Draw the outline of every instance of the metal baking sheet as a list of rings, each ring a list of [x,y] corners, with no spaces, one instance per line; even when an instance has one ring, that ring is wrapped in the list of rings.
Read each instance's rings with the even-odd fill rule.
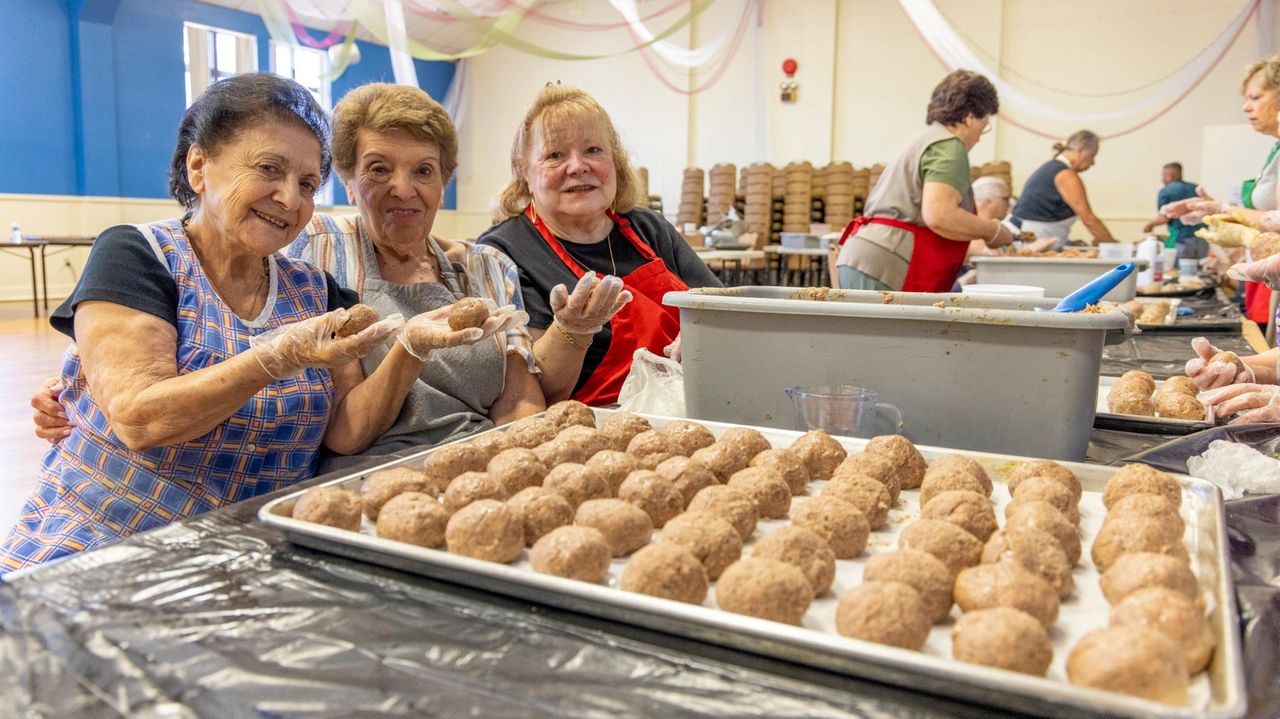
[[[1136,291],[1136,295],[1140,297],[1161,298],[1188,297],[1192,297],[1214,289],[1215,285],[1210,282],[1206,282],[1204,286],[1199,288],[1185,288],[1163,290],[1159,292],[1145,292],[1140,288]]]
[[[1181,299],[1175,298],[1170,299],[1156,298],[1134,298],[1140,304],[1146,305],[1164,302],[1169,305],[1169,312],[1166,313],[1164,321],[1158,324],[1138,322],[1135,316],[1135,324],[1144,331],[1158,331],[1173,327],[1181,318],[1177,318],[1177,312],[1181,304]]]
[[[1206,406],[1206,418],[1202,420],[1191,420],[1110,413],[1107,401],[1112,387],[1119,378],[1102,376],[1097,391],[1097,410],[1095,416],[1094,426],[1103,429],[1109,429],[1157,434],[1189,434],[1213,427],[1216,421],[1213,406]],[[1157,391],[1163,386],[1163,381],[1156,381]]]
[[[1179,297],[1141,296],[1134,299],[1140,304],[1149,304],[1160,302],[1169,302],[1172,311],[1167,315],[1165,322],[1158,324],[1136,323],[1143,332],[1197,332],[1240,329],[1240,312],[1232,306],[1225,305],[1215,311],[1194,307]],[[1190,307],[1192,314],[1177,314],[1178,309]]]
[[[1210,609],[1210,621],[1219,642],[1209,669],[1193,679],[1186,706],[1169,706],[1119,694],[1068,685],[1064,674],[1067,652],[1085,632],[1107,625],[1108,607],[1098,585],[1099,576],[1086,552],[1104,517],[1101,491],[1115,468],[1063,461],[1080,479],[1085,490],[1080,506],[1085,553],[1074,573],[1076,592],[1062,604],[1057,624],[1049,632],[1056,654],[1046,677],[1035,677],[952,660],[950,653],[951,622],[960,612],[954,607],[950,620],[934,626],[923,651],[915,652],[842,637],[833,628],[838,596],[860,583],[866,557],[895,549],[900,529],[918,516],[918,491],[906,490],[890,513],[889,527],[873,533],[863,556],[838,562],[834,588],[813,602],[800,628],[717,610],[713,588],[701,607],[623,591],[616,586],[627,559],[614,560],[604,584],[590,584],[532,572],[526,553],[509,566],[377,538],[368,523],[359,534],[290,518],[297,491],[262,506],[258,519],[282,530],[291,541],[324,551],[482,589],[519,596],[550,605],[837,672],[1003,708],[1047,716],[1207,717],[1224,719],[1242,716],[1245,702],[1235,601],[1231,586],[1221,495],[1212,483],[1178,475],[1184,489],[1183,515],[1189,530],[1184,540]],[[996,482],[993,500],[1000,518],[1009,499],[1004,479],[1025,457],[963,451],[983,464]],[[356,489],[365,475],[387,467],[420,462],[428,451],[325,483]],[[774,446],[786,447],[801,433],[758,427]],[[861,451],[866,440],[839,437],[848,452]],[[785,520],[761,521],[756,537],[785,524]],[[955,451],[921,446],[925,458],[930,460]],[[718,436],[734,424],[700,422]],[[656,427],[668,419],[648,417]],[[808,495],[814,495],[821,483],[814,483]],[[596,410],[598,418],[610,411]]]

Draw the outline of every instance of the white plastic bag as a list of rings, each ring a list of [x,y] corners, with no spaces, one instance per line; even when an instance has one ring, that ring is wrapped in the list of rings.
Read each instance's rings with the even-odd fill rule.
[[[682,367],[678,362],[655,354],[641,347],[634,352],[632,367],[621,388],[619,396],[620,410],[630,412],[678,417],[685,417],[685,410]]]

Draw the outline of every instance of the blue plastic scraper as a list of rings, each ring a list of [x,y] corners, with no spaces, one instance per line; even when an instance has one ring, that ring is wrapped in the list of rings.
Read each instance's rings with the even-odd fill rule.
[[[1117,266],[1084,285],[1064,298],[1053,308],[1048,311],[1069,313],[1082,311],[1088,306],[1096,303],[1105,295],[1117,286],[1136,270],[1136,264],[1132,260]]]

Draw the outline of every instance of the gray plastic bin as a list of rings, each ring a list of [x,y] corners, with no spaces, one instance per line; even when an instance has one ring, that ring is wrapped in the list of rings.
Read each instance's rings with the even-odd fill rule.
[[[1057,298],[1064,297],[1111,269],[1130,260],[1124,259],[1080,259],[980,256],[971,258],[977,273],[976,282],[980,284],[1014,284],[1044,287],[1046,297]],[[1124,303],[1135,298],[1138,272],[1146,267],[1146,261],[1138,261],[1139,267],[1102,299]]]
[[[1054,301],[940,294],[845,291],[820,288],[743,287],[668,293],[663,303],[680,308],[686,409],[691,418],[796,429],[793,406],[783,389],[806,384],[852,384],[873,389],[904,412],[906,436],[920,444],[1072,460],[1084,459],[1094,417],[1101,356],[1108,331],[1123,330],[1130,322],[1124,313],[1070,314],[1030,311],[1035,307],[1050,307]]]

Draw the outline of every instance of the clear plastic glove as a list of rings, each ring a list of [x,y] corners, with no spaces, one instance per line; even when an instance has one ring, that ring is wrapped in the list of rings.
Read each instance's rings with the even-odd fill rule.
[[[356,334],[338,338],[337,331],[348,319],[348,310],[340,309],[296,323],[286,325],[251,339],[251,351],[269,374],[276,379],[286,379],[306,369],[315,367],[336,368],[367,355],[374,348],[383,343],[405,323],[399,313],[383,319]]]
[[[34,410],[33,417],[35,435],[51,444],[56,444],[71,433],[72,426],[58,399],[64,388],[59,377],[50,377],[43,381],[37,391],[32,397],[30,403]]]
[[[682,358],[681,335],[677,335],[677,337],[668,345],[664,348],[663,352],[665,356],[677,362],[681,362]]]
[[[1207,226],[1195,232],[1197,237],[1226,248],[1250,247],[1261,232],[1244,219],[1236,215],[1226,214],[1214,214],[1206,216],[1203,221]]]
[[[1274,232],[1280,232],[1280,210],[1275,210],[1263,212],[1258,225],[1265,231]]]
[[[1159,213],[1165,217],[1172,219],[1179,219],[1185,224],[1190,225],[1199,224],[1205,216],[1225,212],[1227,208],[1226,204],[1217,201],[1205,194],[1202,187],[1197,187],[1197,197],[1166,204],[1159,209]]]
[[[557,285],[550,292],[549,301],[555,320],[563,329],[572,334],[595,335],[632,297],[630,291],[623,289],[622,280],[609,274],[599,279],[595,272],[588,272],[580,278],[571,294],[563,284]]]
[[[1238,280],[1251,281],[1264,283],[1273,290],[1280,290],[1280,254],[1276,254],[1257,261],[1237,263],[1228,269],[1228,276]]]
[[[503,332],[526,323],[528,319],[527,313],[518,310],[512,305],[498,306],[486,298],[485,303],[489,306],[490,316],[481,326],[453,331],[448,322],[452,306],[448,306],[417,315],[406,322],[397,339],[409,354],[424,362],[431,351],[468,344],[474,344],[499,332]]]
[[[1251,383],[1255,381],[1255,377],[1251,369],[1246,365],[1243,371],[1231,362],[1213,362],[1209,361],[1221,351],[1202,336],[1192,339],[1191,346],[1198,356],[1185,363],[1185,374],[1193,380],[1202,391],[1240,383]]]
[[[1221,388],[1202,395],[1201,399],[1206,405],[1213,406],[1218,417],[1225,418],[1236,415],[1229,424],[1262,423],[1280,422],[1280,386],[1251,383],[1244,383]]]

